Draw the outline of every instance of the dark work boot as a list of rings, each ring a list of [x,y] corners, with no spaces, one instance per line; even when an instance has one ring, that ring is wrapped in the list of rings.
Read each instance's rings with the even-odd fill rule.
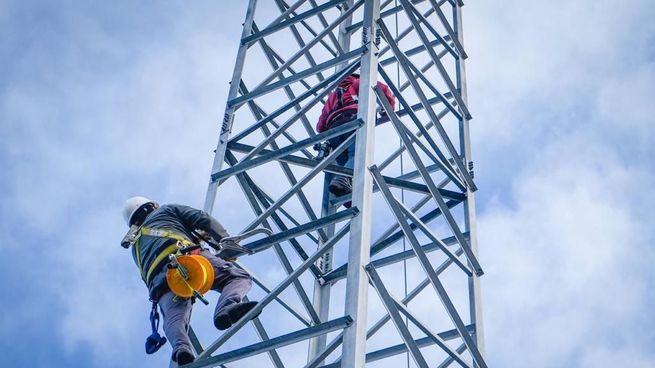
[[[233,304],[226,307],[214,318],[214,322],[215,326],[218,330],[224,330],[228,329],[231,325],[237,322],[246,314],[258,304],[254,301],[248,301],[250,302],[245,302]],[[253,316],[253,319],[257,317],[261,312]]]
[[[338,176],[334,178],[330,182],[328,190],[337,197],[338,197],[352,193],[352,178],[342,176]]]
[[[193,354],[191,352],[184,350],[178,350],[175,354],[175,361],[177,362],[178,366],[182,366],[186,364],[192,363],[195,359]]]

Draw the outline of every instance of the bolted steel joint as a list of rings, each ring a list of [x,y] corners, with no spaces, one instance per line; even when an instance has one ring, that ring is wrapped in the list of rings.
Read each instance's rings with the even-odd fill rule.
[[[231,131],[232,128],[233,116],[232,110],[231,109],[225,113],[222,124],[221,130],[221,134]]]
[[[370,41],[369,34],[370,30],[369,27],[362,27],[362,45],[365,45],[369,43]]]

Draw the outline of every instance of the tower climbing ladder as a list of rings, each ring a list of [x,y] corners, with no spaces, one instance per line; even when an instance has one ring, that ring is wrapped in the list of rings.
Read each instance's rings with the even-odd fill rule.
[[[256,286],[251,294],[260,301],[255,309],[204,347],[191,332],[198,359],[188,367],[362,367],[439,366],[485,367],[479,278],[483,273],[477,247],[473,165],[469,133],[470,114],[467,103],[461,0],[249,0],[206,196],[204,209],[209,212],[225,203],[248,203],[241,208],[229,208],[241,218],[249,219],[244,231],[266,226],[274,235],[242,245],[255,254],[241,257],[237,264],[251,271]],[[313,129],[327,96],[343,79],[353,73],[361,74],[357,119],[319,134]],[[326,188],[333,175],[352,176],[353,194],[335,198]],[[311,147],[343,133],[350,137],[324,157],[315,158]],[[339,166],[334,160],[355,142],[354,170]],[[398,102],[394,110],[375,82],[387,84]],[[401,276],[405,275],[412,290],[403,290]],[[236,335],[240,346],[233,347]],[[352,201],[351,209],[342,205]]]

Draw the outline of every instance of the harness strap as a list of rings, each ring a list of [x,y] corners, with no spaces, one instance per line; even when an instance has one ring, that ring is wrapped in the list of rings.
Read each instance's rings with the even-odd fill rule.
[[[143,266],[141,258],[140,243],[141,237],[138,238],[135,244],[136,258],[138,267],[142,278],[144,282],[148,283],[153,273],[163,261],[167,259],[169,255],[174,254],[184,247],[194,245],[194,243],[182,235],[173,231],[158,229],[154,229],[142,227],[139,235],[143,235],[164,238],[175,240],[177,241],[167,247],[156,257],[147,271],[143,269]]]
[[[174,239],[186,244],[195,244],[184,236],[176,232],[168,230],[160,229],[154,229],[143,227],[140,229],[142,235],[157,237]]]
[[[144,280],[148,283],[152,274],[157,268],[161,262],[167,259],[170,254],[174,254],[181,248],[178,243],[174,243],[162,251],[155,259],[152,263],[147,272]],[[143,270],[141,270],[142,274],[143,277]]]
[[[329,128],[331,128],[332,122],[347,111],[349,110],[356,111],[358,107],[358,91],[354,89],[353,84],[351,83],[345,86],[338,86],[335,91],[337,98],[337,103],[336,105],[329,114],[326,120]],[[347,95],[348,99],[344,99]]]
[[[337,98],[337,105],[335,109],[336,110],[341,109],[343,106],[343,95],[345,92],[343,87],[339,86],[338,86],[335,91]]]

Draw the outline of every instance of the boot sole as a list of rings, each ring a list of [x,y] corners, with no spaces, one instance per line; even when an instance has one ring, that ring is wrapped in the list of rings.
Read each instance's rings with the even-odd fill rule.
[[[193,354],[190,353],[185,351],[182,351],[176,354],[176,361],[179,367],[194,362],[195,358],[194,358]]]
[[[329,186],[328,189],[329,191],[337,197],[338,197],[349,194],[353,191],[352,190],[339,186]]]
[[[246,302],[239,305],[231,309],[227,313],[219,314],[214,322],[216,328],[220,330],[225,330],[229,328],[233,324],[237,322],[246,314],[253,308],[257,305],[257,302]],[[253,319],[259,316],[260,312],[253,316]]]

